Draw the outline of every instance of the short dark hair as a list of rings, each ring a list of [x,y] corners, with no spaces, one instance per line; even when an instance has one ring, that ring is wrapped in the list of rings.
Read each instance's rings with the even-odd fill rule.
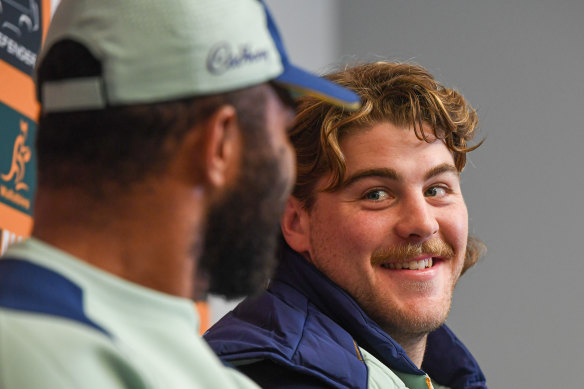
[[[240,124],[258,120],[258,112],[263,112],[266,98],[262,98],[264,91],[258,86],[220,94],[180,99],[166,102],[120,106],[108,106],[104,109],[69,112],[45,113],[41,110],[36,141],[39,187],[52,188],[75,188],[100,199],[110,190],[125,189],[132,184],[164,171],[174,151],[182,139],[195,124],[205,121],[222,105],[233,105],[237,111]],[[100,75],[102,70],[100,62],[81,44],[71,40],[65,40],[54,45],[47,54],[38,70],[37,77],[38,83],[76,77],[86,77]]]

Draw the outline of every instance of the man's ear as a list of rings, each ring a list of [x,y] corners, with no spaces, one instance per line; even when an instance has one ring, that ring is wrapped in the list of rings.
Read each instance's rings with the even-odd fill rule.
[[[236,110],[233,106],[225,105],[218,108],[204,124],[204,135],[202,141],[202,151],[206,170],[204,174],[207,181],[211,187],[220,188],[235,177],[240,161],[242,141]]]
[[[289,246],[295,251],[304,255],[305,256],[309,254],[310,247],[309,230],[310,226],[309,221],[309,214],[302,206],[301,202],[293,196],[290,196],[287,201],[285,209],[281,221],[281,229],[284,237]]]

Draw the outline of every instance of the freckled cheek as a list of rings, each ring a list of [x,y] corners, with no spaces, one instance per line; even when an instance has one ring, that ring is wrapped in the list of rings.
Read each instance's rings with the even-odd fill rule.
[[[373,251],[387,244],[388,231],[387,221],[379,218],[365,217],[362,215],[357,214],[339,221],[337,229],[339,239],[345,247],[345,252],[357,257],[368,262]]]
[[[332,209],[327,209],[319,215],[317,222],[322,239],[321,243],[329,247],[330,252],[334,252],[337,258],[349,259],[356,262],[359,257],[368,257],[375,247],[373,243],[378,232],[375,227],[377,224],[364,219],[357,214],[345,211],[337,205]]]
[[[451,212],[445,215],[440,223],[440,228],[442,232],[442,236],[446,239],[448,243],[454,246],[455,251],[460,252],[465,250],[468,236],[468,215],[465,207],[455,212]]]

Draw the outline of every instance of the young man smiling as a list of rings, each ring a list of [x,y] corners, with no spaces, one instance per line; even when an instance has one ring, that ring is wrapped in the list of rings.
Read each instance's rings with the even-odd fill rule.
[[[461,274],[477,261],[483,249],[482,242],[468,236],[468,213],[461,191],[459,174],[465,166],[466,153],[476,148],[466,144],[475,134],[478,120],[475,112],[459,93],[440,84],[423,68],[413,65],[382,62],[358,66],[330,75],[331,79],[358,92],[364,105],[356,113],[328,107],[312,98],[301,99],[298,117],[291,138],[297,152],[297,181],[281,223],[283,238],[279,267],[268,288],[259,298],[245,301],[208,332],[206,338],[218,354],[265,387],[420,388],[486,388],[484,376],[473,357],[444,324],[449,312],[453,290]]]

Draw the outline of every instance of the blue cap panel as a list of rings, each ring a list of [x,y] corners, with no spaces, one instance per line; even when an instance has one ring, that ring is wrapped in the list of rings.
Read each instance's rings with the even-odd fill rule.
[[[273,19],[263,0],[259,0],[264,7],[266,13],[268,30],[281,57],[282,64],[284,68],[284,72],[275,79],[277,81],[296,92],[317,97],[332,104],[337,105],[350,110],[354,110],[360,108],[360,97],[353,91],[337,84],[306,71],[290,63],[283,42]]]

